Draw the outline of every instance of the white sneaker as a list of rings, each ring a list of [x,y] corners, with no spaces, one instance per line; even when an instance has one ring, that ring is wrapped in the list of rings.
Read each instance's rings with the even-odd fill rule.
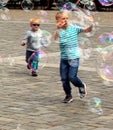
[[[80,87],[79,90],[80,98],[84,98],[87,94],[86,85],[87,84],[83,83],[84,87]]]

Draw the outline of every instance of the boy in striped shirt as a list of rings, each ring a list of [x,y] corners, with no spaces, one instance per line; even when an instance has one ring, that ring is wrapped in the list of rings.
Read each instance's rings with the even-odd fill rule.
[[[83,29],[80,27],[76,25],[69,25],[69,17],[68,13],[64,12],[58,12],[56,15],[57,30],[55,34],[55,40],[59,40],[60,46],[61,57],[60,64],[60,74],[63,87],[63,89],[66,95],[63,101],[65,103],[69,103],[73,101],[71,90],[71,87],[70,82],[79,89],[80,97],[81,98],[85,97],[86,93],[87,94],[86,90],[86,86],[85,83],[83,83],[77,75],[79,66],[80,53],[78,41],[78,34],[82,32],[86,32],[86,33],[91,31],[92,30],[92,26],[89,27],[85,29]]]

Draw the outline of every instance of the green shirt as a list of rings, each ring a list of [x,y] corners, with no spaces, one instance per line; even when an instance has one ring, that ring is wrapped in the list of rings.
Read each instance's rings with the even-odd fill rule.
[[[78,41],[78,35],[81,31],[82,33],[82,31],[81,27],[74,25],[69,25],[66,30],[60,29],[59,34],[60,34],[59,41],[60,39],[60,44],[61,58],[64,59],[68,60],[73,59],[79,58],[80,56],[80,51]]]

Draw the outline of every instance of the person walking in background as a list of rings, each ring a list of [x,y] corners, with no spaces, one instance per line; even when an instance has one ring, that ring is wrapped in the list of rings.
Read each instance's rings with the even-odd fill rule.
[[[28,31],[27,32],[21,43],[21,46],[25,46],[26,44],[26,56],[27,68],[30,69],[29,64],[28,63],[29,59],[34,52],[40,49],[41,44],[42,30],[40,28],[40,19],[36,18],[32,18],[31,20],[30,18],[30,25],[31,29]],[[32,76],[37,76],[37,72],[36,71],[32,71]]]
[[[57,30],[54,37],[56,39],[54,40],[59,40],[60,46],[61,55],[60,64],[60,74],[63,87],[65,94],[66,95],[63,101],[63,103],[69,103],[73,101],[73,99],[71,91],[72,87],[71,89],[70,81],[74,86],[78,87],[79,92],[80,96],[80,98],[84,98],[87,93],[86,88],[86,84],[80,80],[81,79],[77,76],[79,65],[80,53],[78,41],[78,34],[82,32],[87,32],[85,33],[92,31],[92,26],[89,27],[85,29],[83,29],[80,27],[76,25],[69,25],[69,16],[67,12],[66,12],[60,11],[62,12],[57,12],[56,17]]]
[[[54,0],[46,0],[46,5],[48,6],[44,9],[47,10],[52,10],[52,7]],[[44,1],[45,0],[43,0],[43,1]]]

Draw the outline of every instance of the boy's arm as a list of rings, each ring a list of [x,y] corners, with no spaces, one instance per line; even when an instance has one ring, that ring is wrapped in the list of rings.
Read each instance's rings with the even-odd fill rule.
[[[25,46],[27,43],[29,34],[29,30],[28,33],[27,31],[24,37],[21,42],[21,46]]]
[[[57,29],[54,36],[54,40],[58,40],[59,38],[59,29],[63,29],[62,28],[65,23],[66,22],[57,21],[57,25],[56,23]]]
[[[82,30],[83,32],[87,33],[92,31],[93,26],[92,25],[87,28]]]
[[[54,36],[54,40],[58,40],[59,38],[59,31],[57,29]]]

